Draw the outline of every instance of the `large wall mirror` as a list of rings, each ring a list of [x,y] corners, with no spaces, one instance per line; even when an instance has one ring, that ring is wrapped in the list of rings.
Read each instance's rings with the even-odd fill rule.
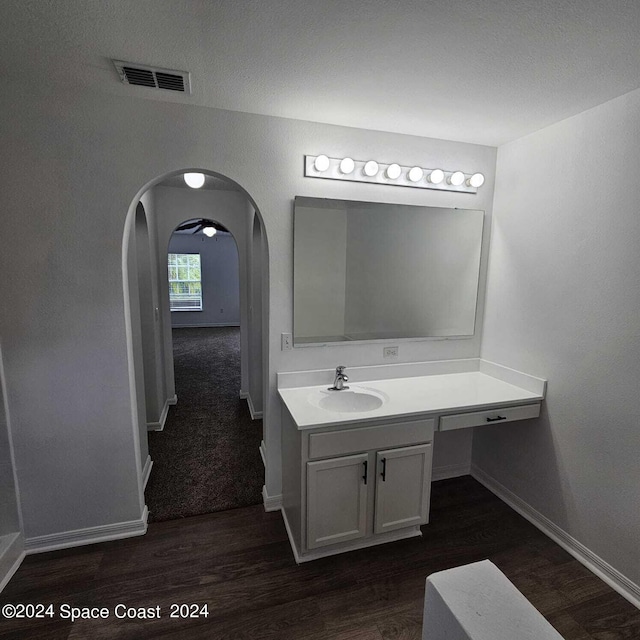
[[[294,202],[294,346],[368,340],[468,336],[474,334],[484,215],[484,211],[323,199],[297,196]]]

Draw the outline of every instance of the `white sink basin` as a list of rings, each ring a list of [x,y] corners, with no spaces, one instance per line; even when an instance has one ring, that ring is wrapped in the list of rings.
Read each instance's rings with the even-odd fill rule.
[[[387,399],[385,395],[374,390],[361,387],[353,388],[339,391],[333,391],[325,390],[311,395],[310,401],[317,406],[325,410],[338,413],[344,413],[365,412],[372,411],[381,407]]]

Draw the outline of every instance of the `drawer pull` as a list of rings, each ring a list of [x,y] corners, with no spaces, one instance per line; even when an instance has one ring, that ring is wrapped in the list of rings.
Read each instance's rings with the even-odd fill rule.
[[[386,458],[383,458],[381,459],[382,463],[382,471],[381,473],[382,481],[386,481]]]
[[[498,416],[494,417],[487,417],[486,420],[488,422],[493,422],[502,420],[506,420],[506,416]]]
[[[364,472],[362,478],[364,481],[365,486],[367,484],[368,466],[368,461],[365,460],[363,463],[364,467]]]

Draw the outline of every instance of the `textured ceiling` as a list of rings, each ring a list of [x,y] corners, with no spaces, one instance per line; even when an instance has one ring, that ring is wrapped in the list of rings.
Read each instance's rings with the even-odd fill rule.
[[[114,93],[372,129],[495,145],[513,139],[640,87],[640,3],[636,0],[450,0],[441,3],[422,0],[87,0],[3,0],[0,27],[0,69],[6,81],[50,82],[75,91],[78,85],[101,85]],[[182,96],[122,85],[109,59],[114,58],[192,72],[193,96]]]

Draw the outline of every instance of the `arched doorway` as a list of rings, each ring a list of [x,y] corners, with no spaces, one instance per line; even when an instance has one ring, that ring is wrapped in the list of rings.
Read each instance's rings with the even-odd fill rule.
[[[204,171],[205,175],[216,185],[209,193],[214,199],[232,204],[232,218],[224,221],[223,227],[230,230],[238,246],[240,280],[242,284],[240,294],[241,323],[245,329],[240,350],[242,355],[240,397],[246,398],[253,418],[262,418],[262,401],[267,370],[262,337],[267,328],[266,312],[268,263],[266,238],[261,216],[254,202],[240,186],[216,173]],[[186,171],[176,171],[153,180],[140,193],[137,199],[145,204],[151,248],[150,257],[155,266],[154,297],[154,314],[159,333],[154,347],[161,383],[157,385],[162,396],[160,418],[153,426],[154,430],[161,430],[164,426],[170,406],[180,401],[176,391],[173,356],[173,346],[167,274],[166,249],[172,231],[187,220],[199,217],[190,215],[209,198],[201,196],[205,191],[194,191],[183,186],[182,175]],[[127,287],[131,280],[130,267],[132,262],[125,257],[131,254],[132,239],[135,228],[135,210],[137,203],[133,202],[128,215],[123,246],[123,265],[127,311],[131,390],[134,409],[134,429],[137,433],[137,454],[140,460],[140,488],[143,493],[151,459],[145,455],[147,450],[147,434],[140,424],[140,408],[147,395],[146,382],[141,383],[138,371],[144,368],[144,357],[139,357],[142,347],[136,314],[131,312],[135,305],[131,303],[131,292]],[[181,197],[184,201],[181,208],[175,204]],[[257,271],[261,276],[257,285],[254,275]],[[257,295],[261,303],[255,303]],[[213,213],[210,206],[207,213]]]

